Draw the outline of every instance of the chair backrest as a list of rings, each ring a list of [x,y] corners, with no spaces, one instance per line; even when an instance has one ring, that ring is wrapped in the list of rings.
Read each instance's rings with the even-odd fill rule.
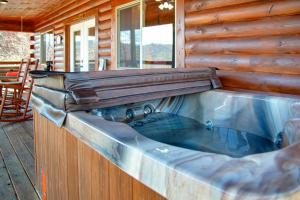
[[[21,94],[22,97],[25,101],[25,105],[24,109],[25,111],[23,116],[25,117],[28,111],[29,102],[31,97],[32,90],[34,82],[34,81],[28,73],[27,76],[25,83],[23,87],[23,91],[22,89]],[[37,59],[33,64],[32,62],[29,68],[29,71],[36,70],[37,70],[39,63],[39,59]]]
[[[36,59],[35,61],[31,63],[29,67],[29,71],[33,71],[38,69],[39,63],[39,59]]]
[[[27,77],[30,64],[30,62],[31,62],[29,58],[28,60],[22,59],[22,61],[20,65],[18,76],[17,78],[18,82],[22,82],[22,85],[24,85],[26,81]]]
[[[37,70],[39,63],[39,59],[38,59],[33,62],[31,62],[28,68],[28,70],[26,80],[23,87],[26,88],[31,88],[33,84],[33,80],[29,75],[29,71],[32,71]]]
[[[19,75],[21,70],[23,66],[23,64],[27,63],[26,62],[25,59],[22,59],[18,70],[18,75],[17,76],[19,80]]]

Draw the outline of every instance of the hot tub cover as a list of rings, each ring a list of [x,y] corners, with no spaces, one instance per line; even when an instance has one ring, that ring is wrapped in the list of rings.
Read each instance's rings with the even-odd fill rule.
[[[35,79],[35,85],[33,91],[33,104],[40,108],[44,104],[36,103],[42,101],[56,109],[66,112],[90,110],[96,108],[103,108],[127,104],[168,97],[197,93],[222,87],[220,82],[216,75],[215,68],[201,68],[199,69],[154,69],[132,70],[105,71],[97,72],[66,73],[60,72],[31,71],[30,75]],[[36,109],[39,111],[44,110],[44,115],[48,115],[54,111],[45,111],[45,109]],[[61,119],[59,124],[61,125]]]

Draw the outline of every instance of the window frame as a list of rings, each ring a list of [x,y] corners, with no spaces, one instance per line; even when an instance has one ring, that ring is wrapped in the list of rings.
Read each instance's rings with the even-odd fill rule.
[[[88,42],[88,29],[92,27],[95,27],[95,32],[97,28],[96,22],[96,18],[95,17],[91,17],[77,23],[71,25],[70,28],[70,51],[69,49],[70,55],[70,72],[75,72],[74,53],[75,48],[74,43],[74,31],[78,30],[81,34],[81,39],[82,45],[80,50],[80,54],[82,57],[80,62],[82,61],[83,68],[85,72],[89,71],[88,68],[89,61],[88,60],[88,51],[89,47]],[[95,45],[94,49],[96,49],[96,53],[98,50],[97,46],[96,33],[95,35]],[[95,71],[97,70],[97,66],[95,64]],[[96,56],[95,54],[95,63],[96,61]],[[83,59],[84,56],[87,59]]]
[[[49,60],[53,62],[54,62],[55,44],[55,35],[53,30],[45,32],[44,32],[40,34],[40,63],[44,65],[47,63],[47,52],[43,52],[44,48],[47,45],[42,42],[44,42],[43,37],[47,35],[48,33],[48,35],[52,34],[53,36],[53,56],[52,60]],[[45,58],[45,60],[42,59]]]
[[[115,57],[116,69],[120,70],[125,69],[143,69],[143,42],[142,44],[143,36],[143,29],[145,21],[144,18],[145,14],[144,5],[144,0],[135,0],[130,2],[116,7],[115,10],[116,27],[115,28],[116,42],[115,47],[116,51],[115,52],[116,56]],[[119,56],[120,52],[119,39],[119,33],[120,25],[119,16],[120,10],[121,10],[132,7],[137,5],[141,6],[140,7],[140,29],[141,33],[140,42],[140,66],[139,68],[129,67],[120,67],[119,64]],[[174,9],[174,15],[175,19],[174,30],[175,31],[174,38],[174,43],[175,41],[174,48],[175,53],[174,56],[174,66],[176,69],[177,65],[177,56],[176,52],[177,46],[177,37],[176,33],[177,27],[177,0],[175,0]]]
[[[119,67],[119,63],[120,45],[120,31],[119,33],[120,28],[119,17],[120,11],[125,9],[133,7],[139,5],[140,9],[140,22],[142,22],[141,19],[141,1],[137,0],[130,2],[126,4],[124,4],[120,6],[116,7],[115,11],[116,21],[116,34],[115,34],[117,38],[116,39],[116,63],[116,69],[141,69],[142,65],[141,66],[142,62],[140,58],[140,67],[139,68],[131,67]],[[141,57],[142,50],[140,46],[140,57]],[[140,45],[142,41],[142,36],[140,39]],[[140,27],[141,29],[141,24],[143,23],[140,23]]]

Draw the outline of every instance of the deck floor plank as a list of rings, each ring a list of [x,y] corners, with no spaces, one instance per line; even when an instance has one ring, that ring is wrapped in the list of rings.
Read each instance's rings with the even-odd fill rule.
[[[32,126],[28,122],[24,123],[24,122],[19,124],[7,123],[0,123],[0,150],[2,154],[3,163],[6,167],[7,175],[3,175],[10,178],[12,185],[5,185],[7,180],[0,178],[0,185],[5,188],[1,188],[6,192],[10,192],[12,187],[14,189],[18,200],[35,200],[39,199],[33,185],[35,167],[34,166],[34,159],[28,147],[26,147],[26,142],[29,146],[30,139],[29,141],[30,135],[27,130],[30,130]],[[23,137],[26,133],[29,137]],[[0,196],[1,200],[5,198]],[[24,128],[20,128],[21,125]],[[28,141],[23,141],[24,139]],[[25,129],[24,127],[28,127]],[[5,170],[3,173],[5,174]],[[33,144],[33,137],[32,142]]]
[[[16,123],[18,124],[14,124],[15,130],[16,130],[18,134],[17,135],[22,143],[23,143],[28,150],[32,156],[33,158],[34,156],[34,143],[33,138],[32,138],[30,133],[28,132],[33,132],[33,128],[28,127],[26,124],[20,123]]]
[[[32,184],[34,183],[34,168],[35,168],[34,164],[35,164],[33,156],[31,153],[22,141],[20,135],[24,135],[24,134],[19,128],[18,124],[14,124],[7,126],[3,126],[4,131],[10,142],[15,153],[23,167]]]
[[[13,186],[7,171],[6,166],[2,157],[2,153],[0,151],[0,199],[5,200],[16,200],[17,198],[16,194],[14,190]]]
[[[26,131],[26,134],[30,136],[33,140],[34,136],[33,129],[33,121],[31,120],[29,120],[22,123],[19,123],[19,125],[23,127]]]

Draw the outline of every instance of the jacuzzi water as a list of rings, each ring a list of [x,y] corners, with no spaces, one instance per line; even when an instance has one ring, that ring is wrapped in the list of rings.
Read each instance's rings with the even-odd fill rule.
[[[199,151],[223,154],[237,158],[249,155],[268,152],[280,149],[280,145],[273,142],[265,138],[252,133],[223,127],[209,127],[193,119],[169,113],[153,113],[141,119],[135,119],[127,124],[141,134],[148,138],[167,144]]]

